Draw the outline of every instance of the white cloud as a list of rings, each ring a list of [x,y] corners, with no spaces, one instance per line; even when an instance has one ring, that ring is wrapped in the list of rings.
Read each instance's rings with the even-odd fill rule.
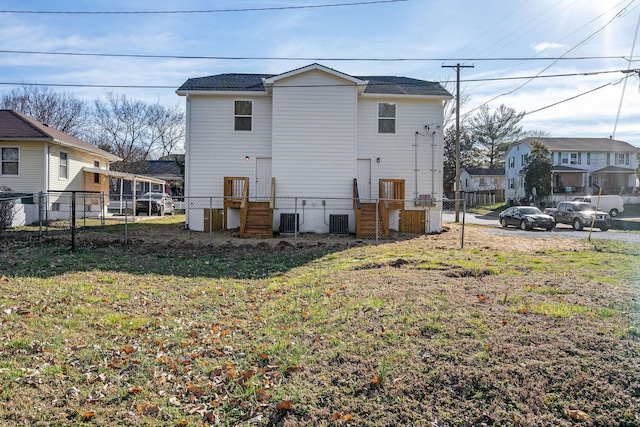
[[[543,52],[547,50],[554,49],[562,48],[565,46],[564,45],[556,43],[550,42],[544,42],[533,45],[532,47],[535,51],[539,53]]]

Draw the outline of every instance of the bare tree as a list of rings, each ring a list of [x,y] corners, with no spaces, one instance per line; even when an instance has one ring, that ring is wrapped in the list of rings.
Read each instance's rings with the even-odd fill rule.
[[[159,104],[155,104],[148,107],[149,128],[151,133],[154,157],[161,157],[183,151],[179,145],[183,142],[185,131],[184,121],[185,121],[184,113],[181,108],[177,105],[171,108],[162,106]]]
[[[73,94],[66,92],[56,92],[46,86],[29,85],[25,84],[1,96],[0,105],[3,109],[12,109],[70,135],[82,138],[87,130],[87,120],[89,109],[86,103],[76,98]]]
[[[493,113],[487,105],[483,105],[476,114],[469,120],[470,130],[476,145],[484,155],[486,167],[491,168],[502,167],[504,164],[504,155],[509,145],[522,137],[523,133],[522,126],[518,125],[524,116],[525,112],[518,112],[513,108],[501,104]]]
[[[92,142],[98,146],[123,158],[117,169],[128,172],[138,172],[142,161],[171,153],[182,141],[184,134],[184,114],[178,107],[168,108],[157,103],[150,105],[140,101],[129,100],[126,96],[108,93],[106,101],[96,100],[95,105]]]

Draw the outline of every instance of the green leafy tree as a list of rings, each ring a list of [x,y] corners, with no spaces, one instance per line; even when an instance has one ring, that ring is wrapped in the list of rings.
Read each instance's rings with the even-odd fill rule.
[[[469,120],[469,124],[473,139],[477,147],[483,155],[484,162],[484,166],[490,168],[504,167],[504,155],[509,145],[518,140],[523,136],[523,130],[519,123],[524,116],[525,112],[517,112],[514,108],[508,107],[503,104],[493,111],[487,105],[483,105],[476,114]]]
[[[551,154],[548,148],[542,143],[538,141],[533,141],[530,154],[527,157],[524,165],[520,173],[524,178],[524,184],[525,194],[532,195],[534,186],[538,197],[544,197],[551,194],[551,171],[552,167]]]

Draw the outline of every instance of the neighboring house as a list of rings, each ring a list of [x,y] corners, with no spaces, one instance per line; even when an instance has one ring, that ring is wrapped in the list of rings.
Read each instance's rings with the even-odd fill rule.
[[[180,165],[184,165],[184,155],[173,155],[157,160],[148,160],[140,162],[139,173],[145,176],[154,178],[163,182],[136,181],[136,194],[139,195],[149,192],[164,192],[173,195],[182,196],[184,183],[183,172]],[[124,183],[123,195],[132,195],[131,186],[132,180]]]
[[[625,142],[606,138],[563,138],[533,137],[514,143],[507,150],[505,156],[505,169],[506,199],[514,203],[527,196],[524,191],[524,180],[520,173],[534,141],[542,142],[551,152],[552,164],[552,174],[550,178],[554,195],[561,199],[570,197],[575,194],[590,194],[594,192],[593,184],[598,184],[602,189],[602,194],[624,194],[631,193],[636,183],[637,148]]]
[[[463,168],[460,173],[461,189],[468,206],[486,205],[504,201],[505,176],[505,172],[504,168]]]
[[[403,211],[426,211],[416,200],[440,199],[442,191],[443,104],[452,97],[439,83],[394,76],[351,76],[316,63],[281,74],[226,74],[189,79],[176,92],[186,97],[187,115],[185,167],[185,197],[225,196],[224,211],[224,228],[240,227],[240,235],[272,235],[273,228],[291,232],[287,224],[293,224],[297,231],[330,232],[339,223],[360,235],[365,235],[365,217],[371,216],[371,200],[380,197],[389,202],[380,204],[379,216],[384,222],[383,233],[401,226],[399,217]],[[269,201],[268,229],[252,233],[252,212],[259,210],[259,200]],[[205,208],[188,208],[186,225],[193,230],[204,230]],[[317,222],[309,219],[313,213],[308,209],[306,222],[299,219],[300,229],[290,215],[305,207],[306,198],[321,216]],[[427,231],[440,231],[440,222],[428,220]],[[337,199],[345,199],[344,206],[324,213]],[[325,207],[317,199],[334,199]],[[278,196],[274,207],[274,193]],[[302,199],[295,205],[294,198]]]
[[[505,168],[463,168],[460,175],[461,183],[461,191],[468,193],[497,194],[503,194],[505,186]]]
[[[122,159],[85,142],[12,110],[0,110],[0,149],[1,153],[0,186],[8,187],[16,193],[27,194],[48,193],[52,194],[47,198],[47,210],[65,210],[64,204],[68,205],[69,196],[60,193],[72,191],[108,194],[108,181],[107,176],[110,163]],[[97,207],[102,207],[105,203],[96,202],[94,198],[85,209],[95,212]],[[32,203],[38,201],[32,197],[22,199]],[[31,218],[27,217],[23,220],[29,224]]]

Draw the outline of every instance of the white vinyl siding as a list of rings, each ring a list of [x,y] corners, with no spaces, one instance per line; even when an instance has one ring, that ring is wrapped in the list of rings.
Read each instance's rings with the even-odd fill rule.
[[[44,163],[44,143],[23,142],[7,144],[9,143],[0,144],[0,148],[19,148],[19,168],[18,175],[4,175],[0,174],[0,186],[6,186],[16,192],[32,193],[36,193],[43,190],[45,168]]]
[[[49,166],[51,177],[48,190],[59,191],[87,191],[86,184],[95,181],[93,176],[85,177],[86,172],[82,172],[82,167],[95,167],[96,158],[95,154],[73,149],[60,150],[60,146],[52,145],[50,149]],[[60,176],[60,153],[67,153],[67,178]],[[109,163],[106,159],[102,159],[105,165]]]
[[[223,196],[223,180],[224,176],[235,177],[250,177],[250,192],[253,194],[255,178],[255,157],[271,157],[271,98],[266,96],[256,96],[252,101],[252,132],[234,132],[234,104],[238,97],[228,96],[204,96],[189,96],[188,118],[187,162],[189,181],[186,189],[188,196],[196,197]]]
[[[356,175],[356,132],[357,88],[346,81],[327,74],[321,71],[313,71],[276,82],[273,89],[273,140],[272,172],[276,179],[277,192],[278,196],[335,197],[352,197],[353,180]]]
[[[405,199],[412,200],[416,195],[416,160],[420,170],[417,174],[417,195],[435,193],[434,197],[440,200],[442,192],[442,176],[443,142],[442,129],[432,125],[431,132],[436,131],[433,137],[434,147],[432,147],[432,136],[428,131],[425,136],[418,135],[418,147],[414,147],[416,130],[425,133],[425,123],[442,123],[441,102],[436,100],[398,98],[384,101],[396,103],[399,113],[396,119],[396,134],[382,134],[377,132],[377,110],[380,100],[369,96],[358,99],[358,134],[357,159],[371,159],[372,198],[378,196],[380,179],[405,179]],[[434,159],[433,186],[431,182],[432,152]]]

